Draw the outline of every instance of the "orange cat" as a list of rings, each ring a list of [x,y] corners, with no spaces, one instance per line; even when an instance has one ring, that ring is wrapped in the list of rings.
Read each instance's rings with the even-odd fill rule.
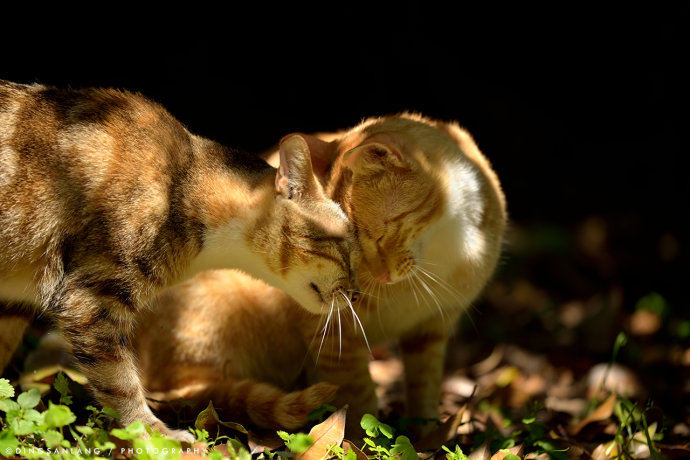
[[[31,316],[39,313],[52,319],[61,329],[99,402],[120,412],[123,425],[140,420],[179,440],[192,441],[190,432],[170,430],[154,416],[146,402],[131,347],[134,319],[146,301],[163,287],[207,269],[240,268],[285,290],[309,310],[318,314],[355,286],[359,250],[349,221],[338,205],[327,199],[312,172],[308,146],[301,136],[287,137],[280,146],[280,165],[277,170],[262,160],[191,134],[162,107],[137,94],[107,89],[70,90],[0,81],[0,372],[4,369]]]
[[[328,399],[335,389],[330,384],[339,386],[333,400],[336,405],[348,404],[348,435],[356,437],[361,414],[377,412],[375,389],[368,372],[369,352],[360,328],[363,324],[370,345],[398,340],[404,361],[409,416],[437,418],[445,349],[450,331],[488,282],[499,258],[506,221],[505,200],[495,173],[468,133],[455,124],[438,122],[417,115],[402,115],[370,119],[348,131],[336,135],[304,136],[311,147],[314,170],[323,173],[326,191],[341,204],[354,223],[364,255],[359,276],[363,294],[354,311],[332,311],[327,320],[304,312],[292,298],[240,273],[228,271],[206,273],[164,294],[157,302],[155,319],[143,321],[152,332],[142,336],[140,350],[147,387],[159,398],[213,399],[216,405],[232,409],[233,415],[245,408],[249,420],[261,426],[293,428],[304,422],[306,413]],[[162,349],[169,358],[164,362],[154,358]],[[230,310],[229,321],[218,321]]]

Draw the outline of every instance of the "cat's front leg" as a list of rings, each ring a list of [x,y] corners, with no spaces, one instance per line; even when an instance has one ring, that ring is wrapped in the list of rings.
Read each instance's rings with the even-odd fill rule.
[[[107,281],[94,282],[90,280],[78,279],[64,282],[62,289],[51,300],[49,310],[69,343],[78,366],[87,378],[91,388],[99,404],[112,408],[120,414],[119,424],[126,426],[136,421],[140,421],[168,437],[185,442],[194,442],[190,432],[170,429],[153,414],[146,401],[134,354],[131,348],[133,324],[137,308],[135,303],[127,300],[126,292],[113,289],[114,284]]]
[[[441,318],[434,318],[418,326],[413,333],[402,337],[400,342],[405,371],[405,383],[407,395],[407,413],[409,417],[429,419],[439,419],[439,405],[441,397],[441,387],[446,349],[449,335],[447,328]],[[419,439],[435,428],[436,424],[432,421],[427,421],[426,423],[412,429],[410,434],[415,438]]]

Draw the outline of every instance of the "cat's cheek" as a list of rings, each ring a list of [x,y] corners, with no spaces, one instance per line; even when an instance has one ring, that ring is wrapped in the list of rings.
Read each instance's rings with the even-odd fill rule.
[[[327,290],[323,285],[323,281],[314,275],[315,269],[307,266],[293,266],[277,280],[272,284],[276,287],[284,291],[289,295],[305,310],[314,314],[320,315],[328,312],[325,294]],[[328,302],[330,305],[330,298]]]
[[[362,263],[359,268],[361,272],[367,272],[375,281],[382,282],[381,280],[391,276],[385,259],[375,250],[368,248],[362,252]]]

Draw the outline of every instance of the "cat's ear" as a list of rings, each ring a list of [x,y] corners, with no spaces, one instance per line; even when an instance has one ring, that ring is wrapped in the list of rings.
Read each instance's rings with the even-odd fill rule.
[[[403,157],[398,148],[390,143],[382,142],[367,142],[348,151],[343,157],[343,165],[352,170],[355,174],[360,173],[372,173],[381,170],[387,169],[391,166],[399,168],[409,168],[409,164]]]
[[[336,141],[328,142],[323,140],[316,136],[299,133],[299,135],[307,142],[309,149],[313,172],[323,184],[327,182],[329,173],[336,151]]]
[[[275,180],[275,187],[276,193],[286,198],[291,199],[297,198],[314,192],[316,188],[316,182],[313,176],[309,145],[302,135],[289,135],[281,139],[279,153],[279,165]]]

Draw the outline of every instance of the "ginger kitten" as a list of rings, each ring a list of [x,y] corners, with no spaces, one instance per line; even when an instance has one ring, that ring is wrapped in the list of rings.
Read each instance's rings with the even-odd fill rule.
[[[469,134],[454,123],[445,123],[410,114],[370,119],[343,133],[304,137],[311,146],[314,169],[323,175],[326,190],[343,207],[354,223],[363,252],[359,278],[363,293],[355,308],[358,318],[334,309],[326,319],[304,312],[291,297],[235,271],[206,272],[158,298],[155,308],[163,313],[144,321],[155,333],[140,335],[143,377],[157,399],[212,399],[217,406],[231,409],[229,416],[244,410],[248,420],[260,426],[293,428],[305,422],[307,413],[332,397],[337,384],[334,405],[348,404],[348,437],[358,437],[361,414],[377,412],[376,390],[368,371],[369,351],[359,327],[361,321],[370,345],[398,341],[404,359],[408,416],[437,419],[445,350],[452,327],[488,283],[499,258],[506,221],[505,199],[497,177]],[[164,349],[171,360],[161,363],[152,358],[151,351]],[[215,317],[240,318],[237,322],[216,322]],[[428,424],[416,434],[421,435],[434,426]],[[303,367],[294,366],[301,359]]]
[[[52,319],[61,329],[99,402],[120,412],[122,425],[141,420],[171,437],[191,442],[191,433],[168,429],[148,408],[132,349],[135,317],[147,300],[162,288],[207,269],[238,268],[286,291],[314,315],[329,310],[333,296],[347,296],[355,285],[358,250],[351,224],[339,206],[328,199],[312,173],[308,146],[301,136],[286,137],[280,145],[280,164],[277,170],[258,158],[191,134],[162,107],[137,94],[107,89],[70,90],[0,81],[0,318],[0,371],[4,369],[30,317],[38,313]]]

